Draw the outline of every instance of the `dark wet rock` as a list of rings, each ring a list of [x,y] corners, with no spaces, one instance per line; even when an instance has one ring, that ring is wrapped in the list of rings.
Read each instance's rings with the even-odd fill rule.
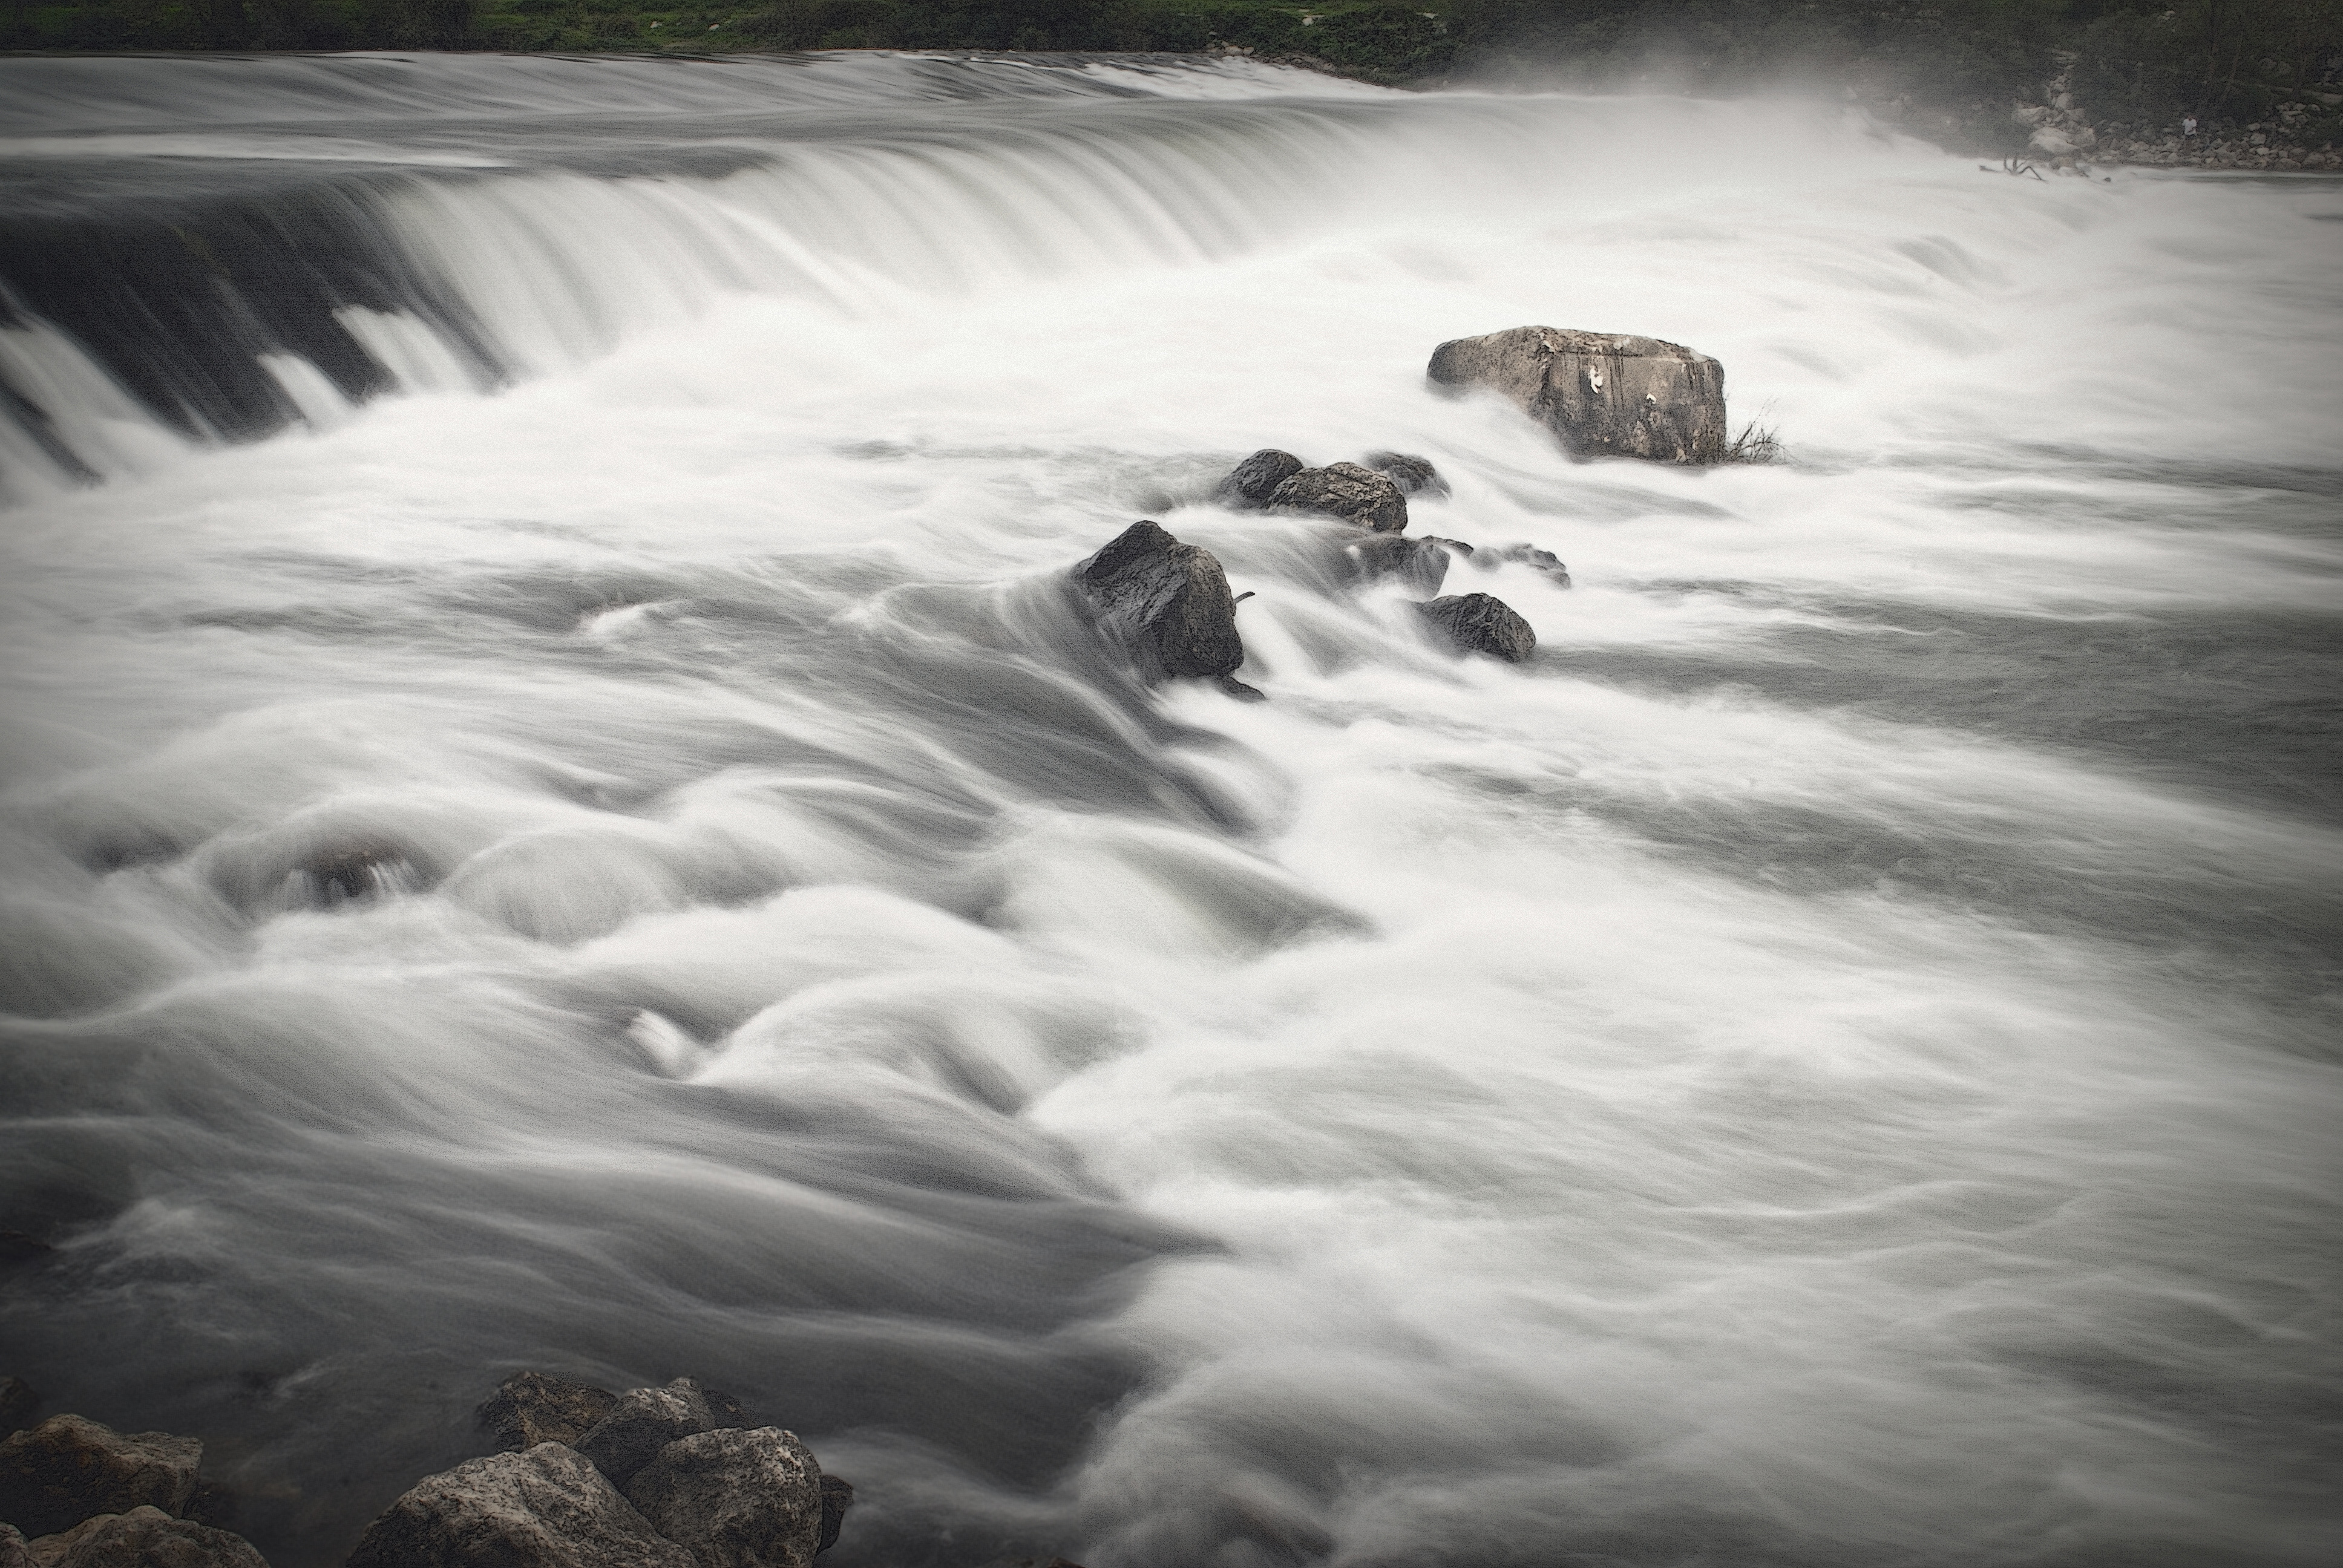
[[[528,1450],[474,1459],[418,1483],[369,1524],[346,1568],[702,1568],[687,1548],[659,1535],[593,1462],[567,1446],[548,1442]]]
[[[1461,650],[1487,654],[1516,664],[1527,658],[1536,647],[1536,636],[1525,620],[1501,600],[1483,593],[1438,598],[1420,607],[1424,616]]]
[[[1450,564],[1450,553],[1433,540],[1410,538],[1399,534],[1376,534],[1343,542],[1341,558],[1344,575],[1351,581],[1366,585],[1395,578],[1413,593],[1437,594]]]
[[[711,1430],[668,1443],[626,1488],[628,1499],[659,1533],[689,1549],[702,1568],[808,1568],[822,1545],[824,1506],[819,1465],[795,1434],[775,1428]]]
[[[194,1493],[201,1454],[200,1442],[159,1432],[125,1434],[77,1415],[60,1414],[0,1441],[0,1515],[34,1538],[56,1533],[99,1513],[121,1513],[148,1504],[174,1516],[185,1511]]]
[[[294,874],[300,883],[303,901],[324,908],[413,887],[417,878],[402,847],[385,839],[364,837],[318,846],[302,859]]]
[[[1435,496],[1447,496],[1449,487],[1430,460],[1419,456],[1389,452],[1375,452],[1365,456],[1363,466],[1388,477],[1403,495],[1424,493]]]
[[[1498,547],[1484,547],[1472,556],[1472,565],[1482,569],[1492,570],[1507,564],[1522,565],[1546,577],[1558,587],[1565,588],[1573,586],[1566,566],[1552,552],[1523,543]]]
[[[169,1515],[158,1508],[143,1505],[126,1512],[98,1514],[63,1533],[28,1543],[26,1559],[37,1568],[266,1568],[266,1561],[249,1543],[231,1532]]]
[[[1427,367],[1431,380],[1446,386],[1493,387],[1555,432],[1576,457],[1629,457],[1680,464],[1715,464],[1725,457],[1724,374],[1718,361],[1682,346],[1648,337],[1529,327],[1441,344]]]
[[[1216,487],[1213,498],[1231,507],[1256,508],[1267,505],[1271,496],[1284,480],[1305,467],[1301,459],[1293,455],[1272,447],[1258,450],[1239,463]]]
[[[33,1568],[32,1560],[27,1553],[25,1536],[12,1524],[0,1522],[0,1568]]]
[[[12,1376],[0,1381],[0,1438],[4,1438],[32,1424],[42,1402],[41,1397],[21,1379]]]
[[[1182,543],[1151,520],[1136,523],[1074,569],[1073,583],[1098,616],[1100,625],[1128,648],[1148,679],[1231,678],[1244,660],[1243,648],[1234,622],[1235,602],[1220,563],[1209,551]]]
[[[1403,532],[1408,518],[1406,498],[1390,477],[1356,464],[1339,462],[1322,468],[1303,468],[1285,479],[1272,492],[1269,504],[1273,508],[1335,516],[1378,532]]]
[[[747,1423],[744,1411],[729,1396],[708,1390],[692,1378],[679,1378],[662,1388],[638,1388],[617,1397],[608,1414],[585,1433],[575,1445],[616,1484],[623,1487],[668,1444],[686,1436]]]
[[[854,1486],[841,1479],[824,1473],[820,1478],[821,1521],[817,1553],[826,1552],[835,1545],[840,1534],[846,1513],[853,1504]]]
[[[613,1412],[618,1396],[608,1391],[533,1372],[522,1372],[506,1379],[476,1412],[498,1452],[523,1451],[548,1441],[576,1447],[586,1433]]]

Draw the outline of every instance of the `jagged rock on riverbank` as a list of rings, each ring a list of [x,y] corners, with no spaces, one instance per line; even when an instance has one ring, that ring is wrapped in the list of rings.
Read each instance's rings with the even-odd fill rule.
[[[223,1493],[201,1480],[201,1442],[158,1431],[126,1434],[76,1414],[63,1413],[10,1432],[0,1451],[0,1568],[266,1568],[256,1548],[220,1524],[230,1506]],[[10,1422],[29,1421],[40,1402],[19,1380],[8,1379],[0,1391]]]
[[[264,1558],[250,1543],[234,1533],[169,1515],[157,1508],[144,1505],[127,1512],[94,1516],[56,1535],[26,1543],[25,1561],[32,1568],[268,1568]],[[5,1550],[0,1548],[0,1563],[5,1563]]]
[[[1534,651],[1537,638],[1526,621],[1501,600],[1483,593],[1438,598],[1420,606],[1421,612],[1458,650],[1487,654],[1511,663],[1523,662]]]
[[[728,1395],[712,1392],[689,1377],[679,1378],[662,1388],[639,1388],[617,1396],[608,1414],[576,1441],[575,1448],[593,1462],[615,1484],[623,1487],[669,1444],[682,1438],[746,1423],[746,1412]]]
[[[346,1568],[700,1568],[689,1549],[659,1534],[590,1460],[564,1445],[546,1442],[528,1450],[474,1459],[419,1482],[368,1525]]]
[[[824,1536],[824,1501],[818,1464],[794,1433],[766,1428],[713,1430],[670,1442],[626,1488],[627,1498],[659,1533],[689,1548],[701,1568],[809,1568]]]
[[[572,1446],[612,1412],[618,1397],[607,1391],[528,1371],[508,1377],[475,1413],[499,1452],[520,1452],[546,1441]]]
[[[1628,457],[1674,464],[1707,466],[1726,458],[1724,374],[1719,362],[1683,346],[1654,338],[1538,327],[1526,327],[1443,343],[1433,354],[1426,373],[1435,384],[1460,388],[1484,387],[1499,391],[1556,434],[1574,457]]]
[[[1098,626],[1128,651],[1150,681],[1185,678],[1214,679],[1233,695],[1258,698],[1261,694],[1234,678],[1245,657],[1234,619],[1235,602],[1219,560],[1205,549],[1182,543],[1151,519],[1135,523],[1073,569],[1072,583],[1096,617]]]

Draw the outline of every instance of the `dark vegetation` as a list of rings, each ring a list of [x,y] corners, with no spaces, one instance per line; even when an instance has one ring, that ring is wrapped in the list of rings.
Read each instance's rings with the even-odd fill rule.
[[[854,48],[1189,52],[1237,46],[1269,58],[1305,58],[1344,74],[1393,85],[1468,79],[1574,81],[1732,93],[1793,77],[1851,85],[1867,101],[1909,107],[1923,129],[1965,128],[1987,146],[2011,141],[2006,111],[2066,63],[2077,101],[2095,117],[2158,126],[2192,113],[2210,126],[2265,118],[2281,101],[2306,100],[2324,113],[2343,49],[2343,0],[1331,0],[1311,6],[1268,0],[741,0],[737,5],[662,0],[83,0],[75,5],[0,0],[0,47],[68,50],[446,48],[671,53]]]

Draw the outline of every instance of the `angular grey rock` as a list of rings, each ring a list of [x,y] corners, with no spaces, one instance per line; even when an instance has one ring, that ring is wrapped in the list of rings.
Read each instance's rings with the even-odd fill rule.
[[[824,1510],[820,1469],[813,1456],[793,1433],[768,1426],[752,1430],[718,1430],[689,1436],[669,1443],[639,1473],[627,1490],[628,1498],[659,1533],[689,1548],[703,1568],[809,1568],[822,1544]]]
[[[1724,373],[1717,360],[1681,346],[1648,337],[1529,327],[1441,344],[1426,370],[1433,382],[1457,387],[1486,386],[1502,392],[1530,416],[1548,425],[1578,457],[1616,456],[1681,464],[1715,464],[1725,456]]]
[[[21,1379],[12,1376],[0,1381],[0,1438],[4,1438],[32,1424],[42,1402],[41,1397]]]
[[[618,1396],[608,1391],[533,1372],[524,1372],[509,1376],[478,1409],[476,1415],[499,1452],[519,1452],[547,1441],[574,1446],[617,1406]]]
[[[195,1492],[202,1449],[199,1441],[158,1432],[125,1434],[75,1414],[60,1414],[0,1442],[0,1515],[35,1539],[55,1533],[99,1513],[120,1513],[150,1504],[173,1516],[184,1512]]]
[[[853,1502],[855,1490],[851,1484],[837,1477],[824,1473],[820,1479],[821,1508],[820,1533],[817,1553],[826,1552],[835,1545],[840,1534],[844,1519]]]
[[[1403,532],[1408,519],[1406,498],[1390,477],[1356,464],[1339,462],[1322,468],[1302,468],[1279,484],[1268,500],[1272,508],[1337,516],[1378,532]]]
[[[717,1429],[745,1425],[745,1412],[729,1396],[708,1390],[692,1378],[678,1378],[663,1388],[639,1388],[618,1396],[609,1413],[580,1438],[575,1446],[621,1489],[668,1444],[679,1438]]]
[[[1241,462],[1217,485],[1213,498],[1224,505],[1243,508],[1262,507],[1281,483],[1304,467],[1301,458],[1279,449],[1266,448],[1256,451]]]
[[[1525,660],[1536,648],[1536,636],[1526,621],[1501,600],[1483,593],[1438,598],[1419,607],[1423,614],[1462,651],[1484,653],[1514,664]]]
[[[1441,496],[1449,495],[1449,487],[1430,460],[1419,456],[1389,452],[1373,452],[1363,457],[1363,466],[1390,478],[1403,494],[1411,495],[1421,493]]]
[[[1353,582],[1372,583],[1395,578],[1413,593],[1437,594],[1450,564],[1450,553],[1433,540],[1408,538],[1398,534],[1374,534],[1343,543],[1342,549],[1342,572]]]
[[[422,1480],[370,1523],[347,1562],[347,1568],[702,1568],[687,1548],[659,1535],[590,1461],[566,1446],[548,1442],[527,1451],[478,1458]]]
[[[1245,658],[1234,621],[1235,602],[1219,562],[1208,550],[1182,543],[1153,521],[1138,522],[1073,569],[1073,584],[1097,614],[1100,625],[1129,649],[1147,678],[1219,678],[1227,685]]]
[[[248,1542],[230,1532],[173,1517],[155,1507],[143,1505],[126,1512],[104,1513],[86,1520],[68,1531],[29,1543],[26,1559],[37,1568],[268,1568],[264,1558]],[[0,1563],[5,1563],[5,1548],[0,1548]]]

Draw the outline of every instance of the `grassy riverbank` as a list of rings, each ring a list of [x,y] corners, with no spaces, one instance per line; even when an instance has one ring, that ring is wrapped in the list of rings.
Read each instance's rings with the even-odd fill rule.
[[[1987,149],[2019,151],[2029,135],[2008,110],[2040,99],[2046,80],[2064,70],[2080,111],[2107,123],[2176,129],[2184,114],[2222,129],[2277,121],[2281,104],[2307,106],[2286,118],[2314,139],[2343,130],[2318,89],[2333,92],[2343,59],[2343,0],[1333,0],[1310,6],[1262,0],[762,0],[673,5],[611,0],[93,0],[55,5],[5,0],[0,43],[14,48],[79,50],[484,49],[516,51],[676,53],[841,48],[1140,51],[1236,49],[1395,85],[1472,79],[1551,79],[1731,93],[1793,79],[1842,85],[1928,132]]]

